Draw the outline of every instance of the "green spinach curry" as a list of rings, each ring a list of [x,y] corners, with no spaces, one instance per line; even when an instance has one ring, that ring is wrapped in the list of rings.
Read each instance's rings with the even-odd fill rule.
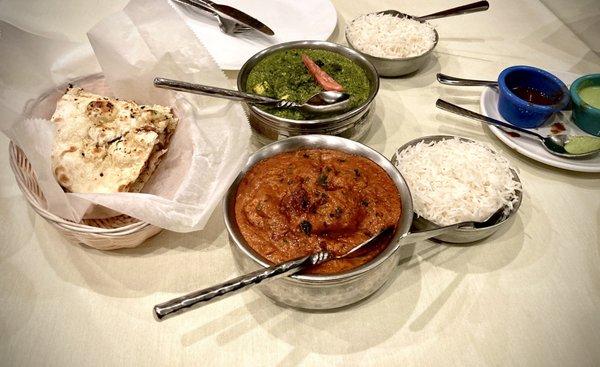
[[[248,75],[246,86],[247,92],[280,99],[284,99],[296,102],[303,103],[313,95],[323,90],[308,71],[301,58],[301,54],[304,53],[313,59],[316,64],[336,81],[343,86],[345,92],[350,94],[351,109],[365,103],[370,93],[370,84],[365,72],[361,67],[349,59],[339,54],[324,50],[302,49],[292,49],[279,51],[267,56],[257,63]],[[262,110],[279,117],[298,120],[306,120],[316,118],[316,116],[298,109],[287,109],[259,106]]]

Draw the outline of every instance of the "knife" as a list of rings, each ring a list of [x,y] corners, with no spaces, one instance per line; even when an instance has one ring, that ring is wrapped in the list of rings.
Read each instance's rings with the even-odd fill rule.
[[[237,9],[230,6],[221,4],[215,3],[209,0],[189,0],[189,1],[202,5],[206,6],[216,11],[226,15],[236,20],[261,32],[268,35],[273,36],[274,32],[267,26],[258,20],[247,14]]]

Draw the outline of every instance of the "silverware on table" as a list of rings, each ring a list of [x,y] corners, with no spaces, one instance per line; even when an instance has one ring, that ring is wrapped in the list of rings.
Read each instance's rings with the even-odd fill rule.
[[[346,93],[334,91],[322,91],[312,96],[304,103],[298,103],[282,99],[278,99],[227,89],[211,86],[196,84],[158,77],[154,79],[154,86],[161,88],[175,90],[214,97],[246,102],[254,104],[265,105],[280,108],[298,108],[313,113],[332,113],[347,110],[350,106],[350,95]]]
[[[546,151],[554,155],[565,158],[585,159],[598,154],[600,150],[596,150],[579,154],[573,154],[565,150],[565,146],[569,140],[575,136],[564,134],[560,134],[548,136],[543,136],[535,132],[506,123],[469,110],[463,108],[448,102],[441,99],[436,100],[436,106],[439,108],[458,115],[478,120],[487,124],[520,132],[537,138],[542,144]]]
[[[172,0],[176,3],[189,7],[195,11],[199,10],[205,14],[214,17],[216,20],[220,30],[224,33],[228,35],[232,35],[244,33],[252,29],[252,28],[243,24],[237,22],[226,17],[222,17],[216,12],[212,9],[201,4],[194,2],[190,0]]]
[[[187,0],[189,1],[209,8],[217,12],[225,15],[259,31],[267,35],[273,36],[274,32],[267,26],[263,23],[251,16],[237,9],[227,5],[221,4],[216,3],[209,0]]]
[[[497,87],[499,82],[495,81],[481,80],[459,78],[439,73],[438,72],[436,76],[439,83],[447,85],[458,86],[480,86]]]

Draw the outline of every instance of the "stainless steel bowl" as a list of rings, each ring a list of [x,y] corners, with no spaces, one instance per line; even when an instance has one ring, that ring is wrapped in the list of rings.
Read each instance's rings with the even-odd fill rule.
[[[504,213],[494,224],[480,228],[463,227],[455,229],[451,229],[434,238],[441,241],[451,243],[468,243],[478,241],[486,238],[502,228],[508,227],[513,221],[522,201],[522,192],[518,191],[518,201],[509,213]],[[448,139],[458,138],[464,141],[468,141],[472,142],[475,140],[449,135],[434,135],[415,139],[401,146],[393,156],[391,162],[398,168],[397,154],[402,151],[420,142],[430,143]],[[413,228],[419,231],[427,231],[438,227],[426,219],[415,215],[413,222]],[[517,182],[521,183],[516,171],[512,170],[513,178]]]
[[[374,56],[361,51],[353,45],[348,36],[348,28],[352,23],[351,21],[347,26],[345,32],[345,37],[349,46],[358,52],[372,63],[380,76],[389,77],[397,77],[409,74],[415,72],[424,66],[433,50],[436,46],[439,40],[439,36],[436,30],[434,28],[435,38],[433,46],[426,52],[420,55],[412,57],[400,58],[386,58]],[[405,16],[404,14],[394,10],[388,10],[384,11],[378,12],[372,14],[389,14],[397,16]],[[425,23],[425,21],[420,22]]]
[[[410,192],[404,179],[390,161],[374,150],[357,142],[335,136],[315,135],[305,135],[291,138],[270,144],[253,154],[228,191],[224,201],[224,216],[233,255],[242,273],[247,273],[270,265],[247,245],[237,225],[235,218],[235,198],[238,186],[245,173],[259,161],[277,154],[302,148],[328,148],[366,157],[382,167],[394,182],[401,196],[402,208],[402,215],[398,224],[398,228],[387,248],[373,260],[351,271],[329,275],[294,275],[289,277],[276,279],[262,285],[260,289],[266,295],[277,302],[303,309],[332,309],[352,304],[372,294],[386,282],[398,264],[400,240],[408,231],[411,225],[413,212]]]
[[[357,52],[347,47],[327,41],[313,41],[307,40],[288,42],[272,46],[261,51],[250,58],[241,68],[237,80],[238,90],[245,91],[248,74],[261,59],[277,51],[291,49],[320,49],[335,52],[352,60],[364,70],[370,83],[370,93],[365,103],[351,110],[338,115],[312,120],[295,120],[278,117],[268,113],[252,105],[245,104],[250,124],[259,142],[266,144],[294,136],[313,134],[319,134],[339,136],[354,140],[360,140],[367,134],[372,122],[373,101],[379,89],[379,80],[376,69],[367,59]]]

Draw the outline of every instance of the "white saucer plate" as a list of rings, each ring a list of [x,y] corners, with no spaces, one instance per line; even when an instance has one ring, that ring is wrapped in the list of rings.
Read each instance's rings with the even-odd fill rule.
[[[583,160],[575,159],[567,159],[553,155],[546,151],[537,139],[520,134],[522,136],[516,137],[510,136],[506,131],[494,126],[487,125],[491,132],[500,140],[508,146],[523,155],[540,162],[555,167],[573,171],[595,173],[600,172],[600,154],[588,159]],[[565,111],[553,116],[541,126],[532,130],[544,136],[550,135],[551,131],[552,125],[556,123],[562,123],[567,131],[563,132],[570,135],[590,135],[577,127],[571,119],[571,115],[570,111]],[[498,110],[498,91],[494,88],[485,88],[481,95],[480,102],[481,113],[489,117],[505,122]],[[565,84],[570,85],[578,76],[570,73],[555,73]]]

